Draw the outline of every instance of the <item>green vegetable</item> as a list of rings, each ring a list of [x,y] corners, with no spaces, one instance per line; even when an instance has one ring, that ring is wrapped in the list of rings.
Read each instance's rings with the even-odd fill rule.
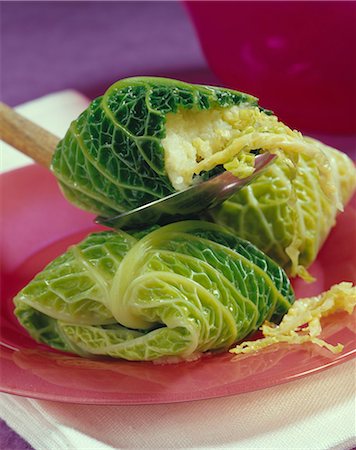
[[[257,99],[246,94],[225,89],[194,85],[167,79],[138,77],[119,81],[111,86],[102,97],[95,99],[87,109],[71,125],[64,138],[59,144],[52,161],[52,168],[66,197],[77,206],[104,216],[108,216],[132,209],[172,193],[175,191],[169,178],[165,164],[165,152],[162,141],[166,136],[166,116],[170,113],[177,113],[180,109],[202,111],[215,108],[244,104],[257,105]]]
[[[300,155],[295,166],[291,166],[288,161],[280,158],[257,179],[214,210],[207,212],[207,218],[225,226],[242,238],[250,241],[284,267],[292,276],[299,275],[308,280],[312,279],[306,270],[316,258],[319,251],[335,222],[338,208],[347,203],[356,185],[356,174],[353,164],[346,155],[325,145],[323,151],[327,151],[328,159],[333,170],[332,175],[334,192],[324,192],[325,184],[320,177],[320,166],[323,162],[323,156]]]
[[[253,172],[255,154],[267,151],[278,154],[278,160],[265,174],[214,211],[203,217],[225,225],[238,235],[251,241],[272,257],[293,276],[298,275],[309,278],[306,268],[312,263],[335,221],[336,214],[349,199],[356,186],[356,169],[348,156],[288,128],[271,113],[258,106],[256,98],[232,90],[188,84],[165,78],[142,78],[122,79],[109,88],[103,97],[97,98],[72,124],[54,154],[52,168],[67,198],[79,207],[104,216],[109,216],[129,210],[188,187],[200,179],[204,180],[227,169],[241,178]]]
[[[172,224],[148,232],[145,236],[137,235],[138,239],[123,232],[104,232],[91,235],[51,263],[26,286],[14,299],[18,319],[34,339],[58,349],[84,355],[104,355],[131,360],[151,360],[168,357],[188,358],[205,351],[226,349],[258,328],[266,320],[279,322],[294,300],[294,294],[285,272],[275,263],[250,243],[234,236],[220,226],[202,221],[189,221]]]

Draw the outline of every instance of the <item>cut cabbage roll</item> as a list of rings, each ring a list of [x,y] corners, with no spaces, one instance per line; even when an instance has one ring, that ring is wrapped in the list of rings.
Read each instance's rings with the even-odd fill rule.
[[[190,186],[226,170],[241,178],[248,176],[254,171],[254,157],[266,151],[278,154],[278,160],[259,178],[205,218],[225,225],[238,235],[251,241],[272,257],[292,275],[308,276],[305,268],[312,263],[335,221],[336,214],[349,199],[356,185],[355,166],[346,155],[292,130],[278,120],[271,112],[260,107],[255,97],[239,92],[216,87],[196,85],[160,78],[137,77],[119,81],[110,87],[103,96],[96,99],[72,124],[54,154],[52,168],[66,197],[79,207],[107,217],[130,210]]]
[[[109,231],[92,234],[53,261],[15,296],[15,315],[34,339],[60,350],[86,356],[103,355],[137,361],[171,358],[190,359],[204,352],[227,349],[259,328],[266,319],[278,324],[294,301],[294,294],[286,273],[273,261],[250,243],[235,236],[222,227],[215,224],[201,221],[184,221],[133,236],[121,231]]]

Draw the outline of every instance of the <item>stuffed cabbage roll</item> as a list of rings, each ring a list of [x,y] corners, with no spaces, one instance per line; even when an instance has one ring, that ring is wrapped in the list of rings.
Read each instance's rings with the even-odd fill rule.
[[[305,268],[312,263],[335,221],[336,214],[350,198],[356,183],[355,167],[347,156],[314,140],[305,137],[280,122],[275,115],[259,106],[256,98],[240,92],[216,87],[196,85],[160,78],[137,77],[119,81],[110,87],[103,96],[96,99],[72,124],[54,154],[52,168],[66,197],[79,207],[106,217],[127,211],[170,194],[226,170],[242,178],[253,173],[255,155],[266,151],[278,154],[278,160],[265,174],[209,215],[208,219],[225,225],[240,236],[249,239],[294,275],[298,274],[308,277]]]
[[[235,236],[221,226],[203,221],[185,221],[132,235],[119,231],[109,231],[91,234],[79,244],[73,246],[46,267],[15,297],[15,315],[34,339],[60,350],[76,353],[83,356],[103,355],[130,360],[153,360],[165,358],[191,359],[206,351],[227,349],[259,328],[266,319],[278,323],[294,301],[294,294],[285,272],[273,261],[250,243]]]

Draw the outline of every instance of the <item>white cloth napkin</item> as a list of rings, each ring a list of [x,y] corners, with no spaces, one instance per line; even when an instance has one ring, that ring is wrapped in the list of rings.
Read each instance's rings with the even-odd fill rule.
[[[321,373],[277,387],[231,397],[186,403],[161,405],[123,406],[101,406],[66,404],[46,401],[38,401],[1,394],[1,416],[10,426],[37,450],[99,449],[106,450],[111,449],[142,448],[147,449],[188,448],[283,449],[319,449],[351,449],[356,445],[355,432],[355,363],[352,361]]]
[[[165,448],[189,448],[196,449],[213,448],[258,449],[335,449],[346,450],[356,446],[355,361],[350,361],[341,365],[287,384],[259,391],[224,398],[164,405],[118,406],[99,406],[68,404],[46,401],[40,401],[4,394],[0,395],[0,417],[37,450],[84,449]],[[19,108],[21,112],[59,136],[63,135],[70,121],[87,106],[87,99],[74,91],[65,91],[31,102]],[[27,164],[32,160],[3,146],[3,170],[9,170]]]

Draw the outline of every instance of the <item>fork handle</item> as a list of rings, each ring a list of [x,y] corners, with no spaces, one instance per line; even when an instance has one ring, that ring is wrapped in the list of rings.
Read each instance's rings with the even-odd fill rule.
[[[0,102],[0,139],[33,159],[42,166],[49,168],[50,166],[53,153],[59,141],[59,138],[16,112],[4,103]]]

